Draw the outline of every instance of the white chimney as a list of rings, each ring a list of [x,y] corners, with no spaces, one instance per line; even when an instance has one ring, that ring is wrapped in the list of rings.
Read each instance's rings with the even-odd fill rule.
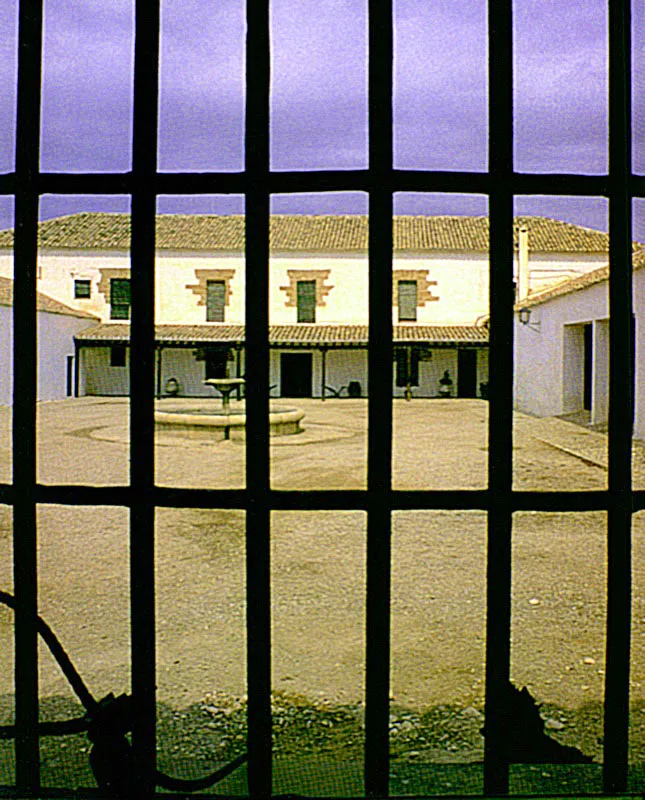
[[[518,284],[517,301],[520,302],[528,296],[529,292],[529,252],[528,229],[524,224],[519,228],[518,235]]]

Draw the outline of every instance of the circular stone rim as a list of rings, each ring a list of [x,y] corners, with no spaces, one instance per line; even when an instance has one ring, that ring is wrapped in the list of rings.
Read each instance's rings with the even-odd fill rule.
[[[193,414],[189,412],[155,411],[155,423],[162,425],[171,425],[183,427],[212,427],[216,428],[227,427],[246,427],[246,413],[230,415],[216,414]],[[269,421],[271,425],[293,423],[298,423],[304,418],[305,412],[299,409],[290,409],[292,410],[270,412]]]

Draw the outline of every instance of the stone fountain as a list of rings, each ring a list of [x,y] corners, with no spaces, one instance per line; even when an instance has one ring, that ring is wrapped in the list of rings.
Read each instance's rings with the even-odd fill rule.
[[[173,407],[155,410],[155,424],[166,432],[180,433],[189,438],[216,441],[244,438],[246,430],[246,414],[244,404],[231,408],[231,393],[245,384],[244,378],[216,378],[203,380],[204,384],[215,389],[220,393],[222,400],[221,407],[201,406],[187,398],[182,398],[181,402],[173,400]],[[302,429],[300,423],[305,414],[301,409],[272,407],[269,414],[269,423],[270,435],[290,435],[300,433]]]

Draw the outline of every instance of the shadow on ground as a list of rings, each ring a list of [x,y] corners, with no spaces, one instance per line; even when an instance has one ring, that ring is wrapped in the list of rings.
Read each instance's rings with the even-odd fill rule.
[[[363,746],[364,732],[362,707],[310,701],[278,692],[272,698],[274,733],[274,792],[325,795],[363,795]],[[392,794],[482,794],[483,790],[483,761],[482,711],[474,707],[437,706],[421,711],[393,705],[390,720]],[[234,759],[246,749],[246,701],[242,698],[210,693],[202,702],[178,709],[163,703],[158,705],[158,769],[179,778],[197,778]],[[601,708],[592,702],[574,710],[544,705],[541,710],[550,736],[563,743],[579,747],[596,759],[591,765],[524,764],[511,766],[511,791],[517,793],[580,793],[601,791]],[[62,737],[45,737],[41,740],[42,780],[43,786],[77,788],[95,786],[88,759],[90,745],[85,733]],[[632,707],[632,791],[637,791],[645,786],[645,724],[645,704]],[[71,698],[55,696],[41,700],[41,720],[59,720],[81,715],[83,710]],[[0,785],[7,786],[14,781],[13,741],[0,742]],[[216,786],[217,793],[242,795],[248,793],[244,766]],[[11,723],[13,715],[13,696],[0,696],[0,724]]]

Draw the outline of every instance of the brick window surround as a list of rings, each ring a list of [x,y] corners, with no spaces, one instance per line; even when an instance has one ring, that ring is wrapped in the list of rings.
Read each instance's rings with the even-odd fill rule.
[[[128,268],[122,267],[124,268],[100,268],[100,280],[97,286],[97,290],[104,298],[106,303],[110,304],[111,288],[111,279],[129,279],[131,276],[131,270]]]
[[[198,306],[207,306],[207,283],[210,281],[220,281],[225,284],[224,299],[225,306],[229,306],[232,293],[231,283],[235,273],[235,269],[195,269],[195,277],[197,282],[194,284],[187,284],[185,288],[191,290],[198,298]]]
[[[423,307],[429,302],[437,301],[441,298],[432,294],[432,287],[437,285],[437,281],[432,281],[428,280],[429,269],[393,269],[393,303],[396,304],[398,296],[398,281],[417,281],[417,307]]]
[[[298,282],[303,281],[315,281],[315,301],[316,307],[324,307],[326,304],[325,299],[335,286],[326,283],[330,275],[331,270],[327,269],[326,270],[288,269],[287,273],[289,284],[285,286],[280,286],[280,290],[285,292],[287,296],[286,307],[297,307]]]

